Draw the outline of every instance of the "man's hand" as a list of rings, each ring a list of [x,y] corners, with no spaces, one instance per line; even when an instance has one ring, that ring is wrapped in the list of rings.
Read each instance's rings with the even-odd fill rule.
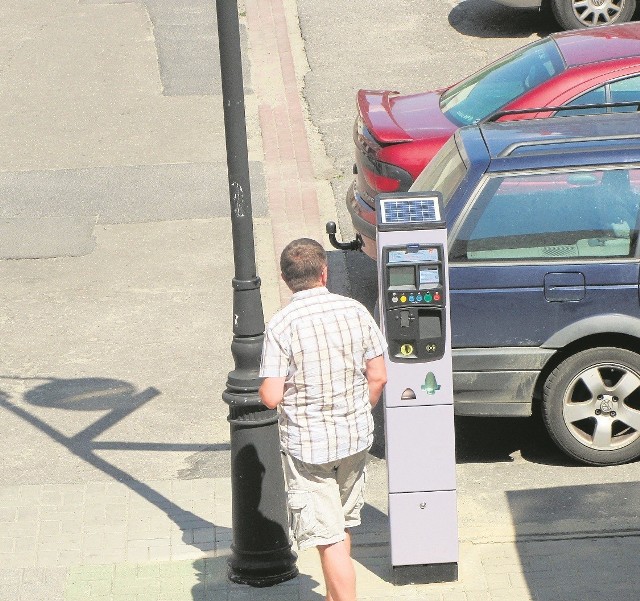
[[[258,391],[262,403],[270,409],[274,409],[282,402],[283,398],[285,379],[285,377],[266,377],[264,380]]]
[[[368,383],[369,391],[369,400],[372,407],[375,407],[381,396],[384,387],[387,381],[386,368],[383,354],[367,361],[365,375]]]

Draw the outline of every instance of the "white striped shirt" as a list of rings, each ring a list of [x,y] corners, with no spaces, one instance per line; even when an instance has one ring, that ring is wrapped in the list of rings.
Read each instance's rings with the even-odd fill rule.
[[[365,376],[366,362],[382,354],[386,347],[386,342],[379,329],[365,307],[355,300],[331,293],[323,286],[294,293],[290,303],[270,320],[265,335],[260,373],[261,377],[285,377],[284,398],[278,407],[281,447],[299,460],[314,464],[326,463],[352,455],[369,447],[373,440],[373,425],[367,380]]]

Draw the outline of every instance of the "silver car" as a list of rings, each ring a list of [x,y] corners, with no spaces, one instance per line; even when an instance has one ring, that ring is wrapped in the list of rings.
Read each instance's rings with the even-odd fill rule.
[[[636,0],[494,0],[500,4],[511,7],[520,8],[540,8],[544,9],[550,7],[556,20],[562,28],[566,30],[590,27],[600,25],[626,22],[632,20],[636,7]]]

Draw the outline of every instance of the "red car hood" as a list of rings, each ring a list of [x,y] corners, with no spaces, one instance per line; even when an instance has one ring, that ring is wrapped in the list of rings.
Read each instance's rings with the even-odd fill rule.
[[[440,110],[439,102],[442,90],[405,96],[393,91],[359,90],[357,97],[357,106],[366,126],[372,135],[382,143],[390,143],[405,142],[432,137],[441,137],[450,135],[459,128],[446,118]]]

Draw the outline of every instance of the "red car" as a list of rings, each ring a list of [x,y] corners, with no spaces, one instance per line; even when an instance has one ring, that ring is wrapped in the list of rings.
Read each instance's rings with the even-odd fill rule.
[[[407,96],[391,91],[360,90],[357,96],[358,116],[353,130],[356,147],[355,179],[347,194],[346,202],[356,231],[362,234],[365,252],[375,260],[375,196],[381,192],[406,191],[427,164],[458,128],[487,119],[499,111],[558,106],[635,101],[640,100],[640,23],[626,23],[557,33],[517,50],[457,84],[444,89]],[[553,116],[552,111],[507,116],[499,118],[505,120]],[[593,108],[587,112],[634,111],[636,107]],[[587,109],[564,110],[559,115],[582,113]]]

